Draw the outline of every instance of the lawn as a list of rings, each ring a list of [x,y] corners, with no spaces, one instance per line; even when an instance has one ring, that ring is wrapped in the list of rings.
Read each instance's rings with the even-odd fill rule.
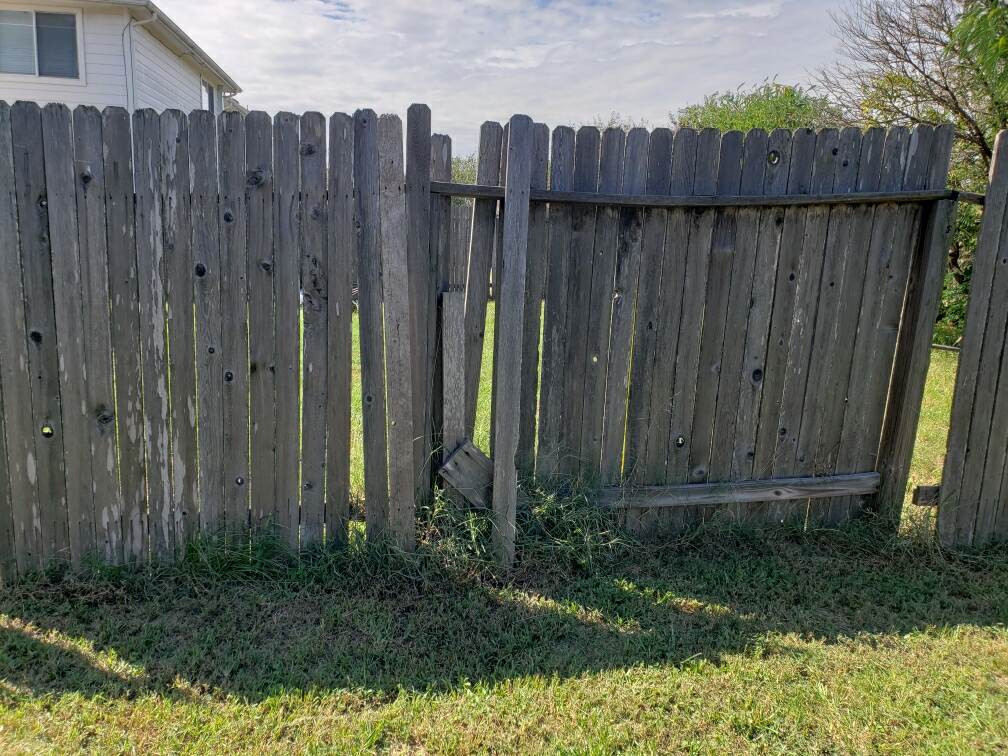
[[[880,538],[858,527],[839,532],[752,531],[700,532],[661,547],[633,544],[588,512],[544,498],[520,524],[518,569],[504,582],[487,569],[478,549],[481,520],[455,518],[442,509],[425,515],[421,550],[413,558],[369,549],[356,537],[348,551],[316,554],[296,564],[275,544],[263,541],[244,557],[200,543],[180,566],[156,571],[43,576],[0,594],[0,751],[185,751],[545,751],[968,752],[1008,750],[1008,549],[955,558],[940,555],[925,535],[928,513],[917,509],[899,538]],[[915,483],[938,481],[956,356],[935,354],[913,472]]]

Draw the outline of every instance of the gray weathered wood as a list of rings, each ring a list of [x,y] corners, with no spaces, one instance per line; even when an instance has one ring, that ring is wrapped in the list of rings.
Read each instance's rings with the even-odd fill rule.
[[[596,215],[595,234],[587,324],[582,396],[582,422],[579,455],[583,477],[593,480],[599,477],[602,450],[606,383],[609,359],[610,336],[615,280],[620,208],[607,206],[598,209]],[[602,139],[598,191],[608,193],[622,192],[626,141],[626,135],[622,128],[609,128],[604,131]]]
[[[175,517],[172,509],[169,438],[169,401],[167,379],[167,345],[165,335],[165,268],[161,194],[160,119],[153,110],[143,109],[133,113],[134,173],[136,190],[135,213],[140,316],[140,342],[143,383],[144,430],[147,458],[148,533],[152,558],[166,559],[175,553]]]
[[[497,201],[482,199],[476,201],[473,206],[468,258],[468,271],[466,279],[466,378],[467,436],[472,435],[474,425],[482,360],[487,304],[492,257]],[[500,167],[503,130],[499,123],[486,122],[481,126],[477,172],[477,183],[481,185],[498,185],[500,181]]]
[[[274,208],[273,203],[274,177],[272,120],[267,113],[256,111],[248,114],[245,120],[246,147],[245,202],[247,210],[247,280],[249,303],[249,319],[250,495],[250,524],[254,528],[276,523],[278,514],[276,497],[276,422],[275,365],[276,347],[274,293]]]
[[[300,229],[298,240],[302,313],[303,347],[301,371],[302,405],[300,546],[306,548],[322,543],[323,537],[327,402],[326,392],[328,380],[328,276],[326,167],[326,126],[324,117],[315,111],[301,115],[299,156],[301,196]]]
[[[702,195],[680,194],[665,195],[653,193],[630,195],[575,191],[533,190],[529,201],[555,203],[667,208],[674,207],[708,208],[713,207],[758,207],[860,204],[917,204],[937,200],[962,198],[962,201],[975,201],[979,195],[945,189],[919,189],[873,192],[857,192],[845,194],[825,193],[778,193],[759,196],[706,194]],[[473,185],[444,182],[431,182],[431,193],[449,196],[494,199],[503,197],[501,187]]]
[[[466,440],[449,455],[439,472],[442,480],[471,505],[480,509],[489,509],[492,505],[493,477],[494,462],[470,441]]]
[[[735,451],[738,437],[736,431],[741,382],[747,378],[742,373],[745,356],[747,328],[750,311],[754,304],[753,292],[754,274],[756,265],[761,214],[759,208],[740,208],[736,213],[733,254],[724,333],[723,351],[718,369],[718,389],[712,435],[712,446],[708,480],[715,482],[734,479]],[[758,195],[763,194],[768,163],[768,134],[763,129],[752,129],[744,135],[740,193]]]
[[[207,111],[194,111],[189,117],[189,150],[191,171],[192,277],[194,305],[197,383],[197,423],[199,450],[198,478],[199,492],[199,527],[205,534],[217,534],[223,530],[225,513],[223,501],[223,376],[222,361],[220,243],[218,203],[217,144],[215,117]]]
[[[864,293],[870,244],[876,208],[867,204],[854,208],[835,328],[835,339],[830,346],[830,368],[820,396],[822,406],[819,437],[815,454],[816,465],[829,472],[835,469],[839,453],[853,357],[857,337],[859,314]],[[857,180],[857,188],[878,188],[881,177],[887,133],[879,127],[865,132],[862,138]],[[810,523],[831,526],[841,524],[848,516],[848,499],[814,501],[810,509]]]
[[[52,250],[52,274],[60,391],[63,408],[63,472],[66,487],[70,558],[73,566],[80,566],[83,558],[94,555],[96,545],[94,519],[90,445],[91,421],[87,405],[85,360],[86,356],[78,234],[71,114],[65,105],[49,104],[42,110],[42,136],[45,154],[46,199],[49,219],[49,237]]]
[[[516,355],[515,360],[501,360],[494,378],[497,384],[495,418],[493,495],[494,541],[498,560],[503,567],[510,567],[514,559],[517,498],[517,471],[515,459],[518,441],[518,417],[520,410],[521,370],[521,352],[528,235],[529,201],[533,140],[533,124],[529,116],[515,115],[510,119],[507,164],[504,224],[501,252],[501,275],[497,307],[499,315],[495,338],[503,355]]]
[[[683,276],[682,305],[674,368],[674,385],[670,380],[667,385],[674,386],[671,394],[670,423],[666,433],[667,460],[664,475],[660,474],[661,460],[657,458],[652,479],[664,482],[688,482],[690,478],[689,459],[693,442],[692,434],[705,306],[705,294],[710,271],[712,234],[717,212],[709,209],[690,214],[688,245]],[[722,158],[741,165],[741,141],[734,142],[722,155],[720,149],[720,134],[714,129],[703,129],[698,136],[693,191],[699,194],[716,192],[719,162]],[[740,167],[734,166],[727,173],[737,183]],[[675,160],[673,177],[678,173]],[[670,233],[666,232],[666,250]],[[675,215],[670,212],[670,226]],[[649,460],[653,458],[649,443]],[[658,353],[666,351],[661,345]]]
[[[644,210],[639,208],[623,208],[617,216],[616,256],[614,277],[607,371],[603,413],[602,444],[599,477],[602,483],[616,483],[621,479],[626,422],[632,332],[638,287],[643,238]],[[623,191],[629,194],[640,193],[646,190],[648,159],[648,132],[641,127],[629,130],[626,139],[623,179]],[[537,205],[533,205],[530,212],[535,213]]]
[[[548,209],[548,251],[542,349],[543,353],[541,369],[536,476],[547,480],[559,472],[560,432],[562,418],[566,345],[566,321],[571,215],[570,207],[566,205],[550,205]],[[554,190],[566,190],[573,186],[575,135],[571,128],[563,126],[554,129],[551,140],[550,185]]]
[[[406,236],[409,290],[411,371],[413,378],[413,407],[412,414],[413,440],[414,486],[419,506],[425,506],[430,500],[431,415],[432,359],[430,340],[432,336],[430,302],[432,281],[437,272],[430,243],[431,120],[430,107],[422,104],[412,104],[407,111],[405,168]]]
[[[0,102],[0,265],[14,274],[0,276],[0,310],[4,315],[0,320],[0,352],[5,356],[0,361],[0,386],[6,446],[5,471],[9,477],[8,493],[12,512],[12,534],[16,565],[21,574],[42,566],[40,547],[42,514],[38,497],[35,441],[36,435],[32,413],[31,388],[26,332],[25,303],[18,235],[19,229],[12,148],[11,109],[6,103]]]
[[[433,276],[429,316],[434,319],[434,331],[431,337],[432,363],[431,389],[432,449],[431,467],[433,472],[440,468],[445,450],[444,427],[443,350],[443,317],[441,296],[451,288],[454,267],[452,253],[452,197],[431,195],[429,243],[435,269]],[[433,134],[431,140],[431,179],[436,180],[451,180],[451,138],[442,134]]]
[[[938,315],[945,275],[948,245],[955,216],[955,202],[943,200],[934,204],[923,218],[926,222],[919,246],[913,253],[909,283],[902,316],[898,347],[895,357],[876,469],[882,474],[882,484],[878,495],[866,505],[894,530],[898,528],[907,486],[929,364],[935,324]],[[931,188],[944,186],[947,180],[954,128],[945,124],[934,131],[927,184]],[[1008,443],[1008,424],[1003,424],[1001,437],[992,445],[992,453],[1000,454],[1003,462],[1005,447]],[[1001,470],[997,470],[996,481],[991,484],[990,498],[995,501],[1000,492]],[[1008,405],[994,416],[1008,417]]]
[[[245,181],[246,177],[244,116],[236,112],[221,113],[218,124],[219,152],[220,272],[222,348],[224,445],[223,450],[225,526],[229,536],[241,536],[249,526],[249,481],[250,473],[248,458],[249,439],[248,424],[248,309],[247,212],[245,204]]]
[[[804,233],[801,245],[792,319],[787,347],[784,382],[780,408],[777,418],[777,446],[773,466],[775,475],[796,475],[816,472],[799,459],[797,447],[802,422],[818,308],[822,300],[820,286],[823,271],[830,214],[830,208],[823,206],[807,208]],[[831,192],[835,181],[839,149],[839,132],[835,129],[827,128],[819,131],[816,137],[815,152],[811,181],[811,192]],[[803,519],[806,513],[792,506],[790,513],[794,518]]]
[[[561,428],[559,472],[566,476],[579,475],[581,470],[581,444],[585,372],[587,359],[595,233],[596,207],[589,205],[577,205],[571,209],[571,242],[569,248],[565,371]],[[599,130],[593,126],[583,126],[576,132],[575,148],[574,187],[576,191],[593,192],[598,190],[601,137]]]
[[[786,210],[781,231],[772,310],[770,317],[766,357],[762,375],[761,399],[755,449],[754,477],[770,477],[773,472],[778,445],[778,423],[786,378],[787,354],[801,263],[802,246],[807,208],[793,207]],[[791,142],[791,155],[788,179],[788,193],[809,192],[814,160],[815,134],[812,129],[799,129],[793,135]]]
[[[788,501],[844,495],[871,494],[878,489],[880,478],[878,472],[814,477],[780,478],[747,481],[632,488],[603,488],[597,495],[597,505],[604,507],[688,507],[727,504],[758,503],[768,501]]]
[[[338,113],[331,116],[329,123],[328,294],[328,338],[327,437],[325,525],[327,543],[343,543],[347,540],[350,511],[352,329],[353,321],[352,286],[353,259],[355,255],[355,235],[353,224],[353,119],[346,114]]]
[[[786,215],[785,208],[763,209],[760,215],[752,286],[746,330],[735,434],[733,476],[742,479],[753,477],[760,410],[762,399],[781,235]],[[775,129],[769,136],[767,142],[767,164],[763,188],[765,193],[785,191],[789,181],[792,134],[784,129]]]
[[[108,243],[108,276],[111,304],[110,313],[115,373],[116,416],[119,481],[123,501],[122,520],[123,558],[134,563],[146,558],[146,527],[145,456],[141,389],[137,271],[134,214],[134,184],[129,114],[123,108],[106,108],[103,112],[102,134],[106,193],[106,232]]]
[[[667,211],[659,208],[649,208],[644,211],[642,249],[630,364],[623,475],[637,483],[646,482],[647,449],[650,438],[651,398],[656,356],[658,330],[665,319],[659,317],[658,307],[662,281]],[[649,194],[663,194],[671,191],[671,171],[673,152],[673,135],[668,129],[656,128],[650,134],[647,175],[647,190]],[[685,152],[692,150],[695,161],[695,130],[683,129],[676,132]]]
[[[430,253],[433,257],[434,270],[430,302],[432,306],[430,315],[434,320],[434,332],[429,346],[433,352],[431,365],[432,371],[430,381],[431,395],[430,412],[431,434],[431,471],[439,470],[446,452],[451,451],[445,449],[444,360],[444,323],[442,294],[456,285],[461,292],[466,287],[453,256],[453,201],[451,197],[430,195]],[[452,138],[444,134],[433,134],[430,138],[430,177],[435,180],[452,180]]]
[[[13,155],[23,282],[25,293],[25,320],[28,333],[28,367],[33,378],[31,403],[33,412],[36,455],[36,481],[41,513],[39,528],[41,558],[43,563],[70,559],[67,508],[67,493],[64,472],[62,415],[56,321],[54,312],[49,217],[47,199],[41,112],[37,104],[19,101],[11,109]]]
[[[848,258],[857,257],[851,250],[851,236],[864,223],[857,207],[839,206],[830,209],[822,271],[818,287],[818,306],[809,361],[805,402],[796,441],[796,457],[794,461],[798,472],[826,473],[831,471],[825,459],[818,458],[817,453],[827,406],[837,402],[837,397],[828,395],[826,389],[831,379],[839,337],[837,330],[844,289],[843,284]],[[832,190],[846,192],[856,190],[862,150],[862,138],[860,129],[848,126],[839,133]],[[814,521],[815,508],[809,510],[810,521]]]
[[[541,203],[530,207],[525,304],[523,324],[522,355],[521,402],[517,464],[521,473],[531,473],[534,469],[538,387],[540,368],[540,339],[542,327],[542,315],[546,284],[548,231],[547,224],[547,206]],[[531,185],[536,188],[545,188],[548,180],[550,132],[545,124],[537,123],[534,128]]]
[[[381,115],[378,124],[378,154],[380,162],[380,191],[382,283],[385,341],[385,355],[388,390],[389,508],[388,522],[389,534],[399,547],[409,551],[415,548],[415,505],[416,469],[414,464],[413,395],[414,378],[411,374],[410,309],[407,250],[407,229],[402,125],[398,115]]]
[[[382,302],[382,249],[380,245],[378,119],[372,110],[358,110],[354,116],[355,226],[357,230],[358,273],[359,277],[359,314],[365,489],[365,508],[367,535],[370,539],[382,538],[387,533],[389,516],[388,457],[386,442],[386,396]]]
[[[298,252],[301,207],[299,199],[299,116],[284,112],[275,115],[273,125],[274,181],[274,275],[275,347],[276,499],[279,523],[292,547],[299,546],[300,496],[300,397],[301,345],[300,262]]]
[[[1001,132],[997,138],[971,282],[971,292],[964,336],[959,361],[942,482],[941,503],[938,516],[938,532],[942,543],[947,546],[973,545],[981,488],[969,480],[981,467],[974,458],[986,453],[991,423],[991,399],[1000,343],[1004,342],[1004,320],[1003,309],[1008,298],[1008,271],[1002,262],[1008,242],[1005,237],[1008,226],[1008,134]]]
[[[188,143],[188,125],[186,116],[177,110],[168,110],[160,115],[160,148],[165,270],[165,290],[168,348],[171,472],[171,510],[174,517],[175,545],[178,554],[199,530],[199,506],[197,444],[197,391],[196,380],[193,281],[190,157]]]
[[[465,438],[464,373],[464,292],[456,289],[442,293],[443,343],[443,376],[442,380],[443,392],[443,446],[446,454],[452,454],[462,443]]]
[[[716,413],[725,351],[737,335],[727,331],[731,294],[733,263],[744,252],[736,247],[740,209],[718,209],[715,213],[711,242],[706,294],[700,339],[692,428],[688,442],[688,481],[705,482],[710,478],[710,466],[716,431]],[[756,160],[756,155],[744,153],[744,136],[739,130],[722,133],[718,163],[716,191],[720,194],[753,193],[757,178],[762,184],[762,174],[751,170],[746,172],[746,178],[754,183],[742,188],[743,159]],[[759,163],[766,164],[765,154],[758,155]]]

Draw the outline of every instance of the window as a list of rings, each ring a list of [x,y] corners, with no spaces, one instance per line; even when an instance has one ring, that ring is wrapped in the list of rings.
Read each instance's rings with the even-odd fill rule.
[[[215,88],[213,85],[201,79],[201,108],[209,111],[216,114]]]
[[[78,33],[78,15],[71,13],[56,13],[13,10],[0,10],[0,73],[74,79],[80,79]]]

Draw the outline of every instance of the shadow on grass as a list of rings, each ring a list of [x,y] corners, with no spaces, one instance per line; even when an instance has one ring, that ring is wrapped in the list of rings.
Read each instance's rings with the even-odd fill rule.
[[[1008,622],[1008,549],[992,550],[969,559],[948,559],[917,540],[879,540],[861,526],[844,531],[698,533],[671,546],[612,546],[589,567],[530,547],[520,568],[505,582],[434,553],[408,558],[359,546],[340,552],[321,553],[293,567],[282,556],[247,559],[204,548],[176,568],[78,577],[48,576],[9,588],[0,597],[0,691],[8,695],[37,695],[74,691],[89,696],[130,697],[148,693],[182,698],[217,691],[254,701],[282,691],[356,689],[394,698],[399,690],[448,690],[465,683],[494,682],[530,675],[568,677],[637,665],[688,664],[699,658],[715,663],[736,652],[804,653],[787,635],[833,642],[866,634],[893,634]],[[225,561],[206,567],[207,556]]]

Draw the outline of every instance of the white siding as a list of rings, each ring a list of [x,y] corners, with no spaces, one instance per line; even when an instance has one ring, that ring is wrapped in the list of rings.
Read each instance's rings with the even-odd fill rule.
[[[133,78],[135,99],[134,108],[152,108],[159,111],[175,107],[185,112],[201,108],[201,77],[197,69],[168,49],[142,26],[136,26],[132,29],[133,41]]]
[[[0,77],[0,99],[12,103],[18,100],[33,100],[43,104],[50,102],[65,103],[72,107],[81,104],[103,107],[108,105],[127,106],[126,72],[122,33],[128,18],[122,9],[84,7],[81,16],[84,58],[84,83],[43,81],[34,76],[16,80],[11,77]],[[14,7],[36,7],[40,10],[48,10],[57,7],[74,7],[71,2],[61,6],[48,6],[43,3],[17,2]],[[6,3],[0,2],[1,9]]]

